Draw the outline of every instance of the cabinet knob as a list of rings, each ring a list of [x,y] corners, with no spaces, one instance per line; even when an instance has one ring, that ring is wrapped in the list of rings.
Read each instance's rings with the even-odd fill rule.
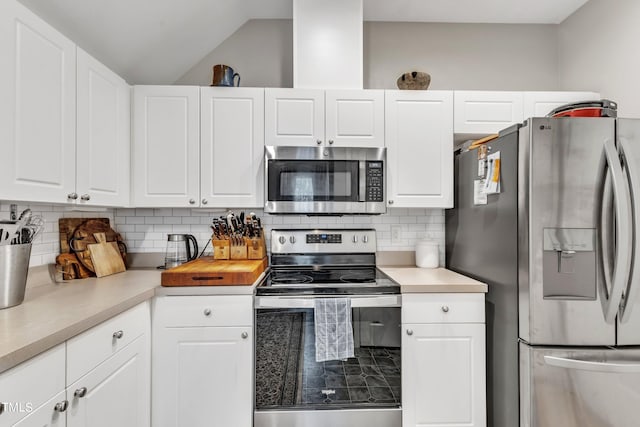
[[[76,200],[78,198],[78,194],[74,192],[73,193],[69,193],[68,195],[68,199],[71,200]]]
[[[113,338],[117,339],[121,339],[122,338],[124,334],[122,330],[120,330],[113,333]]]
[[[442,306],[442,308],[441,308],[443,312],[447,313],[449,311],[449,307],[447,306]]]
[[[68,402],[67,400],[63,400],[63,401],[56,403],[54,407],[54,411],[58,412],[62,412],[61,413],[66,411],[68,407]]]
[[[74,395],[75,397],[80,398],[81,398],[85,396],[87,392],[87,388],[85,387],[83,387],[76,390],[75,389]]]
[[[202,202],[200,202],[204,205],[205,205],[209,202],[208,201],[207,199],[202,199]]]
[[[0,402],[0,414],[2,414],[4,412],[5,408],[5,404],[2,402]]]
[[[242,332],[241,336],[243,340],[244,339],[247,339],[248,337],[248,333],[246,332]]]
[[[394,201],[392,200],[388,200],[388,204],[390,205],[394,204]]]
[[[322,144],[322,140],[318,139],[316,141],[317,145],[321,145]]]
[[[333,145],[334,144],[334,140],[330,140],[328,141],[330,145]]]
[[[412,334],[413,336],[413,330],[409,329],[406,331],[407,335],[411,336]]]
[[[196,203],[195,198],[194,200],[193,198],[189,200],[189,204],[193,205],[194,204]]]
[[[81,200],[85,201],[89,201],[90,199],[90,195],[88,194],[84,194],[81,196]]]
[[[204,315],[206,316],[210,316],[212,314],[212,310],[210,308],[206,308],[205,310],[204,308]]]

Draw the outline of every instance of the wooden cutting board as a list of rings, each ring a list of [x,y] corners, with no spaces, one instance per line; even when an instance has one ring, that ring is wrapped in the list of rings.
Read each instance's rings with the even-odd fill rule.
[[[90,257],[97,277],[99,278],[105,276],[126,271],[126,267],[125,266],[116,242],[107,242],[105,233],[95,233],[94,237],[97,243],[93,244],[88,244],[87,247],[90,253]]]
[[[268,264],[267,258],[260,260],[214,260],[213,257],[203,257],[186,263],[163,272],[161,276],[161,286],[227,286],[252,285],[265,270]]]

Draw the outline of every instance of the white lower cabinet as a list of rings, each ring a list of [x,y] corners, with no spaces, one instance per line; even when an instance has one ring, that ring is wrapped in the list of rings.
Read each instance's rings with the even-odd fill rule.
[[[253,327],[252,296],[201,296],[197,297],[157,297],[154,311],[153,354],[153,387],[152,418],[154,427],[174,426],[209,427],[251,427],[253,410]]]
[[[403,295],[402,386],[403,427],[449,427],[453,426],[486,427],[486,407],[484,294],[418,294]],[[417,321],[421,323],[407,323],[406,319]]]
[[[51,399],[39,407],[35,409],[17,423],[12,425],[12,427],[64,427],[66,424],[66,408],[63,412],[62,409],[68,405],[65,399],[65,392],[61,391]]]

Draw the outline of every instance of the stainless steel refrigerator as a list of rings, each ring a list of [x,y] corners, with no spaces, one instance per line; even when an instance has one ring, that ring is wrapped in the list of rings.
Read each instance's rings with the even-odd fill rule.
[[[488,155],[500,153],[500,193],[486,195],[486,205],[478,189],[481,183],[474,184],[486,170],[476,149],[458,153],[455,158],[455,208],[446,212],[446,256],[448,268],[488,283],[487,306],[487,385],[488,425],[494,427],[626,427],[640,425],[640,242],[637,229],[640,225],[640,120],[601,118],[534,118],[502,132],[499,138],[488,143]]]

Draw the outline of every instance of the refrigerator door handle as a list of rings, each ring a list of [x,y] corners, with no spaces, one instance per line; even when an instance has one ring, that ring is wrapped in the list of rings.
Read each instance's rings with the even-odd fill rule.
[[[640,362],[618,361],[605,362],[575,359],[545,355],[544,360],[547,365],[557,367],[568,369],[572,369],[596,372],[615,373],[640,373]]]
[[[616,248],[613,272],[610,279],[605,273],[605,282],[610,281],[610,286],[606,286],[609,291],[607,295],[603,292],[602,301],[605,321],[611,324],[615,322],[623,293],[629,278],[630,262],[632,247],[632,236],[627,230],[632,229],[632,219],[629,188],[619,159],[618,152],[613,140],[607,139],[603,146],[606,163],[610,173],[615,201],[616,230],[615,235]]]
[[[625,167],[629,184],[632,207],[632,222],[633,226],[632,235],[632,252],[630,277],[626,291],[626,294],[620,305],[620,323],[626,323],[629,319],[634,303],[637,299],[637,295],[640,278],[640,252],[637,247],[638,243],[637,234],[637,228],[640,224],[640,211],[635,203],[640,195],[640,181],[637,170],[631,167],[630,162],[626,162]],[[618,138],[618,146],[622,153],[626,157],[626,153],[631,153],[628,140],[624,138]]]

